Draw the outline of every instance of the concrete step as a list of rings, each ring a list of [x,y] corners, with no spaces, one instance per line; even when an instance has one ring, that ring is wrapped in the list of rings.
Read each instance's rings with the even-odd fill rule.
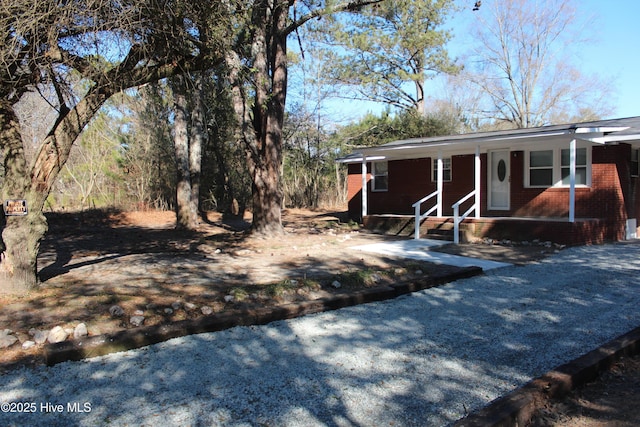
[[[414,234],[414,217],[406,215],[402,216],[398,215],[388,215],[384,216],[373,216],[368,218],[365,227],[379,233],[390,235],[412,237]],[[454,241],[454,226],[452,218],[434,218],[430,217],[421,222],[420,231],[421,238],[429,238],[450,241]],[[465,235],[467,231],[472,232],[474,225],[463,222],[460,226],[461,235]]]
[[[421,237],[429,239],[443,240],[448,241],[454,241],[454,232],[453,228],[449,229],[429,229],[425,232],[421,232]]]

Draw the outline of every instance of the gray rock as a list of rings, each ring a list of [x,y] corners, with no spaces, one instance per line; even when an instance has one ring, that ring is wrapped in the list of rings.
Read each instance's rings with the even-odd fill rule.
[[[235,298],[233,295],[227,295],[224,297],[224,301],[228,303],[231,302],[233,302]]]
[[[19,340],[18,339],[15,335],[11,335],[12,330],[5,330],[1,332],[0,333],[0,348],[5,348],[9,347]]]
[[[171,308],[165,308],[164,311],[165,314],[171,314],[175,311]]]
[[[33,338],[33,342],[34,340],[36,344],[42,344],[46,342],[48,334],[48,332],[46,331],[39,330],[35,329],[31,329],[30,331],[29,329],[29,333]]]
[[[50,343],[57,343],[62,342],[66,340],[68,336],[67,332],[61,327],[57,326],[50,330],[47,337],[47,341]]]
[[[130,318],[130,322],[133,326],[138,327],[143,325],[145,319],[144,316],[133,316]]]
[[[337,289],[340,288],[341,288],[342,284],[338,281],[336,280],[331,283],[332,288],[333,287]]]
[[[29,340],[26,341],[22,343],[22,348],[25,350],[27,350],[35,346],[37,344],[33,341]]]
[[[184,308],[188,310],[194,310],[198,307],[195,304],[187,302],[187,303],[184,304]]]
[[[73,335],[74,339],[79,339],[88,335],[88,332],[87,327],[85,323],[80,323],[74,328]]]
[[[172,303],[171,306],[174,311],[177,310],[179,310],[182,306],[182,304],[181,303],[176,301],[177,302]]]
[[[137,310],[133,312],[133,315],[136,316],[144,316],[144,311],[140,310]]]
[[[124,311],[121,306],[115,305],[111,307],[110,306],[109,312],[112,317],[120,317],[124,315]]]
[[[212,308],[207,306],[203,306],[202,308],[201,306],[201,311],[203,315],[209,315],[213,313],[213,309]]]

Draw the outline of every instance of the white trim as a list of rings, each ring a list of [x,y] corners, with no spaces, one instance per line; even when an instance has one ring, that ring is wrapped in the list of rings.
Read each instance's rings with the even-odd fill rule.
[[[640,134],[634,134],[632,135],[622,135],[618,136],[614,135],[599,137],[590,138],[578,137],[576,138],[586,141],[601,144],[616,142],[636,141],[640,141]]]
[[[570,173],[570,181],[569,188],[570,186],[569,209],[569,222],[575,222],[575,199],[576,177],[576,160],[577,156],[576,139],[572,139],[570,143],[570,167],[569,165]],[[587,168],[586,168],[588,173],[588,166],[589,162],[588,159],[585,159]],[[560,165],[560,166],[562,170],[562,165]]]
[[[479,219],[481,215],[481,178],[481,166],[480,147],[478,144],[476,147],[474,162],[474,178],[475,200],[475,204],[476,208],[475,213],[475,218]]]
[[[524,188],[570,188],[571,184],[562,184],[562,169],[567,167],[561,165],[561,154],[563,150],[571,149],[564,146],[555,146],[541,145],[541,146],[530,149],[524,151]],[[552,151],[553,155],[552,166],[552,181],[551,185],[530,185],[530,153],[537,151]],[[578,169],[586,166],[586,184],[575,184],[575,188],[590,188],[592,184],[592,153],[591,146],[577,143],[577,139],[572,140],[576,145],[576,150],[581,149],[586,149],[586,165],[576,165]],[[572,167],[570,162],[569,168]]]
[[[452,157],[442,157],[441,159],[437,158],[433,158],[432,165],[433,169],[431,179],[432,182],[438,182],[438,174],[439,162],[442,161],[442,182],[450,182],[453,180],[452,165]],[[445,179],[444,174],[448,169],[449,173],[449,179]],[[445,167],[445,162],[447,159],[449,164],[448,168]]]
[[[602,126],[600,127],[578,127],[574,130],[576,134],[591,133],[605,133],[620,132],[629,129],[629,126],[623,127],[610,127]]]
[[[371,163],[371,173],[372,177],[371,192],[389,192],[389,163],[386,161],[376,161]],[[377,177],[382,177],[386,177],[386,188],[377,188]],[[386,164],[386,174],[376,174],[376,165],[380,164]]]
[[[438,162],[437,173],[437,192],[438,190],[437,199],[437,210],[436,215],[441,218],[443,214],[443,155],[442,150],[438,150],[438,159],[437,164]]]
[[[361,182],[362,184],[361,189],[362,203],[361,212],[362,216],[361,220],[364,220],[364,217],[366,217],[368,212],[368,204],[367,195],[368,191],[367,184],[367,163],[366,158],[363,157],[361,163]]]

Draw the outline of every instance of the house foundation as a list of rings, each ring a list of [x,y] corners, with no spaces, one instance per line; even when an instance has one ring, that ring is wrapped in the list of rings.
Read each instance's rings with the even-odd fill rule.
[[[626,224],[622,222],[593,218],[576,218],[574,222],[569,222],[564,218],[553,219],[505,217],[496,218],[484,217],[482,218],[468,218],[460,224],[460,242],[466,242],[486,238],[519,242],[539,240],[568,245],[600,244],[605,242],[625,240]],[[366,229],[385,234],[410,237],[414,232],[414,216],[389,214],[387,215],[369,215],[364,218],[363,224]],[[420,223],[420,237],[453,240],[454,221],[452,217],[427,217]]]

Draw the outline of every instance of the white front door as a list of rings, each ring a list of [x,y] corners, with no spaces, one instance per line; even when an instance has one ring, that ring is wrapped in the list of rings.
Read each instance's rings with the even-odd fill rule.
[[[510,206],[510,152],[507,150],[502,150],[498,151],[489,151],[489,173],[488,210],[509,210]]]

